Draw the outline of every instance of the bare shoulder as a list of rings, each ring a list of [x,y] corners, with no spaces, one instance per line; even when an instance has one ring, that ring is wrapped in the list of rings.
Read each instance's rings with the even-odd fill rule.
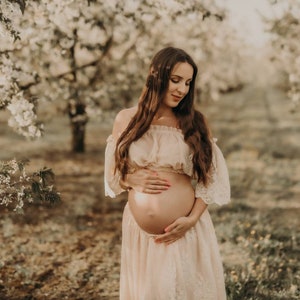
[[[121,110],[116,116],[114,123],[113,130],[113,134],[117,139],[121,134],[127,127],[130,121],[137,111],[137,106],[135,106],[133,107]]]
[[[126,126],[127,126],[130,121],[137,111],[137,106],[135,106],[133,107],[121,110],[117,115],[115,121],[117,121],[123,123],[127,123]]]

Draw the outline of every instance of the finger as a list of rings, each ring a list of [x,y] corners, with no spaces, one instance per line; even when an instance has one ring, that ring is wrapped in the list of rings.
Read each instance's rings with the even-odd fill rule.
[[[158,236],[154,239],[156,243],[161,243],[165,242],[169,239],[168,235],[170,234],[162,234]]]
[[[145,169],[140,169],[141,172],[146,175],[147,179],[156,180],[156,181],[159,180],[163,183],[170,183],[167,179],[160,177],[158,173],[156,171]]]
[[[148,181],[154,183],[152,184],[156,184],[160,185],[158,184],[165,185],[171,185],[169,181],[169,180],[162,178],[150,176],[148,177],[147,178]]]
[[[156,185],[167,186],[171,186],[171,184],[168,180],[153,178],[152,179],[148,178],[147,180],[146,178],[146,182],[148,182],[150,184]]]
[[[159,190],[164,191],[169,189],[169,186],[154,185],[150,184],[152,185],[147,186],[148,189],[155,190]]]
[[[170,232],[175,230],[178,226],[177,222],[176,221],[166,227],[164,230],[166,232]]]
[[[160,194],[164,192],[165,191],[167,191],[162,189],[160,190],[146,189],[145,188],[144,193],[149,194]]]
[[[159,185],[152,183],[148,181],[147,181],[144,183],[139,184],[145,189],[156,191],[164,191],[169,189],[171,187],[167,185]]]
[[[155,242],[158,243],[166,243],[177,239],[181,237],[182,236],[176,235],[178,234],[168,233],[164,233],[166,234],[159,235],[159,236],[155,238]]]
[[[178,239],[176,238],[172,238],[174,239],[170,239],[166,241],[165,242],[166,245],[169,245],[173,243]]]
[[[169,239],[157,239],[156,238],[155,243],[165,243],[169,241]]]
[[[176,239],[166,242],[167,245],[169,245],[177,241],[179,239]]]
[[[167,188],[171,187],[171,184],[169,182],[165,181],[166,182],[160,181],[161,182],[154,181],[153,180],[150,184],[154,186],[161,187],[167,187]]]
[[[163,192],[163,190],[157,190],[147,189],[147,188],[143,190],[142,193],[151,194],[159,194]]]

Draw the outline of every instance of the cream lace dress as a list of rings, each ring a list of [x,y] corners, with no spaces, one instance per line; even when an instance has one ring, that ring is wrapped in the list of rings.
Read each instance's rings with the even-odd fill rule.
[[[197,224],[186,233],[184,237],[169,245],[154,243],[154,234],[148,234],[139,227],[130,211],[129,206],[126,205],[123,213],[120,288],[120,300],[226,300],[222,263],[215,233],[208,209],[201,216]],[[192,178],[192,154],[184,139],[181,129],[159,125],[151,125],[148,131],[137,141],[132,144],[129,151],[129,157],[133,167],[144,167],[156,169],[171,169],[175,172],[188,174]],[[213,169],[210,184],[206,188],[200,183],[195,184],[195,197],[200,197],[208,204],[215,203],[222,206],[230,201],[230,189],[228,173],[224,158],[214,139],[213,146]],[[114,175],[114,154],[116,146],[116,142],[113,137],[109,135],[105,155],[105,192],[107,196],[113,197],[124,191],[119,185],[120,174]]]

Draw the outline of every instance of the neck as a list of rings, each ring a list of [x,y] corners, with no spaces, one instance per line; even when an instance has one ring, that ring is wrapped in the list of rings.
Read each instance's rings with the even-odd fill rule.
[[[174,117],[175,116],[173,111],[172,108],[166,107],[160,107],[157,112],[155,116],[153,117],[156,119],[167,118]]]

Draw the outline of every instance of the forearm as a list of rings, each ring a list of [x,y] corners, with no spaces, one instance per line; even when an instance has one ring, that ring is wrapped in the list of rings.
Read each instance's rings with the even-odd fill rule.
[[[203,213],[206,209],[208,205],[200,198],[196,198],[192,209],[188,216],[188,217],[191,221],[193,225],[196,224],[199,219]]]

